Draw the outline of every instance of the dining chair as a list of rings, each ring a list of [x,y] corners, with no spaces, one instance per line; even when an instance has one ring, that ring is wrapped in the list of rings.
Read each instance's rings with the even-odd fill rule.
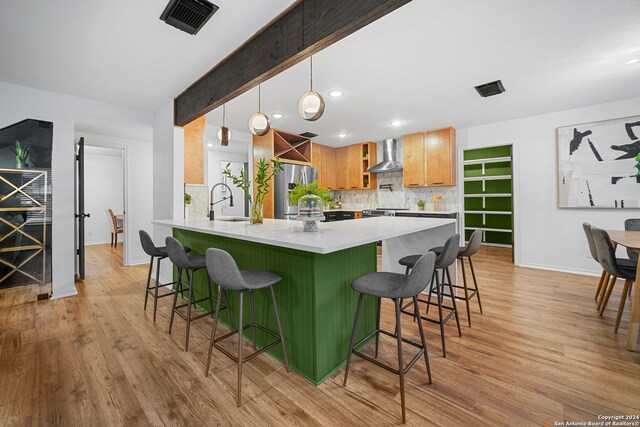
[[[610,277],[608,273],[603,269],[599,280],[594,299],[598,302],[598,309],[600,308],[600,304],[603,299]],[[591,256],[595,261],[599,263],[596,245],[592,233],[591,228],[591,224],[585,221],[582,225],[586,236]]]
[[[600,265],[613,277],[625,280],[624,286],[621,297],[615,323],[614,332],[617,333],[621,319],[623,313],[627,295],[636,277],[636,267],[627,265],[621,265],[616,258],[615,253],[615,249],[607,232],[599,228],[591,226],[591,231],[595,243]],[[615,280],[612,280],[608,288],[599,314],[602,316],[607,304],[615,284]]]
[[[110,208],[107,211],[109,216],[111,227],[111,246],[116,247],[118,242],[117,239],[118,234],[123,234],[124,230],[122,225],[124,224],[118,225],[118,221],[116,216]]]
[[[633,218],[625,220],[625,231],[640,231],[640,218]],[[629,259],[637,265],[638,259],[638,253],[631,249],[627,248],[627,252]]]

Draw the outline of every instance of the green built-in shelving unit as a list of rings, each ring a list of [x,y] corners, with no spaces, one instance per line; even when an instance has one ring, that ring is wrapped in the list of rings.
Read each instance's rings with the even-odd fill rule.
[[[465,240],[477,229],[483,230],[483,242],[488,245],[507,247],[513,247],[512,172],[512,145],[504,145],[477,149],[465,150],[463,155],[464,177],[464,216]]]

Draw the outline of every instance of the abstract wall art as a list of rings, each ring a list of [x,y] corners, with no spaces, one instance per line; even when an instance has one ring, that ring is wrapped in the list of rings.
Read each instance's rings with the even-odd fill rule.
[[[558,151],[558,202],[560,208],[640,208],[640,116],[561,127],[557,129]]]

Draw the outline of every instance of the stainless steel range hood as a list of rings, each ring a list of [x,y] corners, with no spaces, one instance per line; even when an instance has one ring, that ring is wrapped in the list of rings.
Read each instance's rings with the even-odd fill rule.
[[[383,141],[383,161],[369,168],[366,172],[376,173],[391,172],[402,171],[403,168],[401,163],[397,159],[397,148],[395,139],[387,139]]]

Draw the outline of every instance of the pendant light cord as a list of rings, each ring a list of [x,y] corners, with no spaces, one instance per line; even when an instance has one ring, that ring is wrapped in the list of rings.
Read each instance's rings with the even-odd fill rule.
[[[258,87],[259,93],[259,97],[258,102],[259,100],[258,104],[259,102],[258,108],[258,112],[261,112],[261,85],[260,83]]]
[[[310,56],[310,90],[313,91],[313,56]]]
[[[226,119],[226,104],[223,104],[223,127],[225,127]]]

